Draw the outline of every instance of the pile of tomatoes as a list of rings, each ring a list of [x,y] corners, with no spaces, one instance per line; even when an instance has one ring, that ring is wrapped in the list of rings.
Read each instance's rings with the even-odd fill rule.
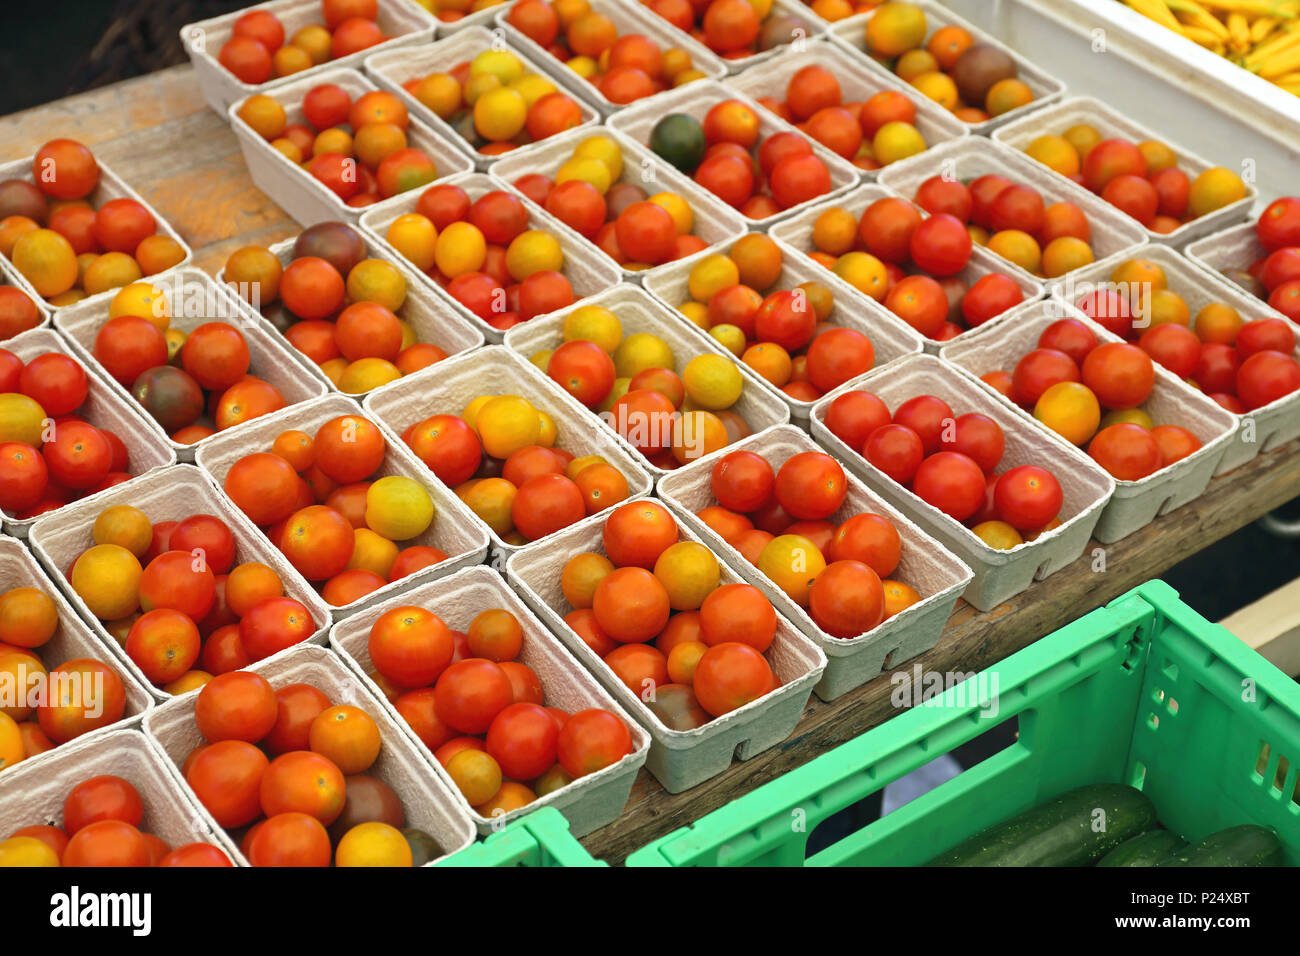
[[[1294,322],[1300,323],[1300,197],[1283,197],[1272,202],[1264,211],[1256,222],[1255,233],[1267,254],[1244,269],[1228,271],[1227,276],[1250,292],[1267,301],[1270,306]]]
[[[663,50],[650,36],[632,33],[620,35],[614,22],[604,15],[591,9],[589,4],[569,2],[552,3],[547,0],[515,0],[505,20],[593,85],[612,103],[623,105],[703,77],[703,72],[693,68],[690,53],[679,47]]]
[[[1075,203],[1064,201],[1048,204],[1034,187],[1015,183],[1000,174],[989,173],[968,182],[936,176],[921,183],[913,200],[933,217],[948,216],[966,228],[971,239],[1027,272],[1049,278],[1056,278],[1093,262],[1091,225],[1083,211]]]
[[[578,308],[565,317],[560,345],[532,356],[531,360],[579,402],[600,412],[602,419],[659,467],[671,469],[708,454],[751,432],[749,425],[731,408],[742,396],[745,379],[731,358],[712,352],[701,353],[688,360],[678,375],[676,358],[667,343],[653,333],[643,332],[625,337],[618,317],[604,306],[590,305]]]
[[[423,105],[449,124],[471,147],[482,155],[495,156],[532,142],[537,142],[581,124],[585,120],[579,104],[545,75],[529,71],[524,61],[509,49],[491,49],[478,54],[472,60],[458,63],[449,70],[410,79],[402,87]]]
[[[290,563],[308,581],[319,587],[324,600],[333,606],[347,605],[394,581],[448,558],[436,547],[409,544],[435,524],[435,504],[423,485],[402,475],[374,476],[384,465],[388,445],[378,426],[360,415],[344,415],[325,421],[312,435],[294,428],[278,434],[269,451],[249,453],[232,464],[224,480],[224,489],[233,502],[260,528]]]
[[[654,501],[644,500],[622,505],[607,518],[602,531],[602,550],[577,553],[566,562],[561,575],[562,592],[572,609],[563,618],[570,628],[670,730],[692,730],[766,695],[781,684],[765,655],[775,638],[779,618],[765,594],[748,584],[720,584],[721,567],[711,550],[701,543],[681,539],[676,521],[666,508]]]
[[[320,11],[324,23],[309,23],[296,30],[286,43],[286,30],[280,19],[270,10],[251,10],[238,17],[232,26],[231,35],[218,52],[218,62],[241,82],[251,85],[261,84],[271,79],[287,76],[367,49],[387,40],[378,24],[378,0],[321,0]]]
[[[495,7],[505,2],[505,0],[414,0],[421,6],[430,12],[439,20],[445,23],[450,23],[458,21],[472,14]]]
[[[72,788],[65,798],[62,811],[62,825],[40,824],[22,827],[0,842],[0,866],[73,867],[229,867],[233,865],[223,850],[208,842],[194,842],[173,848],[158,836],[143,829],[144,805],[136,786],[120,776],[106,774],[87,778]]]
[[[434,160],[422,149],[408,145],[409,115],[403,100],[388,91],[370,90],[354,98],[341,86],[326,83],[311,88],[303,97],[301,108],[305,123],[289,123],[285,107],[271,95],[255,94],[240,104],[236,114],[295,166],[299,166],[350,207],[360,208],[432,182],[439,174]]]
[[[1201,172],[1194,180],[1178,166],[1178,156],[1167,144],[1153,139],[1136,143],[1120,137],[1105,139],[1094,126],[1078,123],[1059,134],[1045,134],[1031,141],[1024,152],[1054,171],[1081,184],[1152,231],[1166,235],[1186,223],[1246,197],[1248,190],[1240,175],[1218,166]]]
[[[559,166],[552,178],[537,172],[524,175],[513,181],[513,187],[589,240],[627,270],[637,271],[687,256],[708,247],[704,240],[693,234],[695,215],[688,201],[678,193],[663,191],[652,194],[632,181],[624,180],[624,155],[617,142],[607,135],[595,134],[577,143],[570,157]]]
[[[1246,414],[1300,389],[1300,364],[1295,359],[1296,337],[1294,324],[1279,318],[1245,321],[1235,308],[1223,302],[1210,302],[1192,318],[1184,298],[1170,288],[1165,270],[1153,260],[1138,258],[1119,264],[1110,276],[1110,283],[1087,293],[1075,302],[1079,309],[1112,332],[1137,345],[1155,361],[1196,386],[1223,407],[1236,414]]]
[[[885,402],[870,392],[855,390],[840,394],[825,411],[826,428],[865,458],[868,463],[930,505],[969,528],[988,546],[1006,551],[1062,524],[1063,490],[1053,472],[1037,465],[1020,465],[998,473],[1005,446],[1003,430],[991,417],[974,411],[958,416],[943,398],[925,394],[903,401],[891,415]]]
[[[783,259],[780,247],[768,236],[754,232],[738,241],[726,254],[712,254],[699,259],[688,274],[688,292],[691,298],[678,308],[689,320],[704,329],[756,373],[795,401],[813,401],[854,377],[872,369],[876,350],[867,336],[857,330],[833,325],[834,292],[821,282],[806,282],[789,289],[776,288],[782,274]]]
[[[41,323],[41,315],[35,301],[25,292],[15,286],[7,285],[0,278],[0,342],[4,341],[36,327]],[[0,183],[0,207],[4,204],[5,185]]]
[[[1203,444],[1193,432],[1174,424],[1156,425],[1143,406],[1151,394],[1156,379],[1152,357],[1139,345],[1116,342],[1101,343],[1084,323],[1068,317],[1049,324],[1038,338],[1037,347],[1020,358],[1011,374],[996,370],[981,377],[1069,442],[1081,446],[1114,477],[1121,480],[1139,480],[1195,452]],[[1164,336],[1141,341],[1160,344]]]
[[[128,449],[119,436],[107,428],[99,428],[78,415],[89,394],[90,381],[83,367],[73,358],[58,352],[43,353],[25,363],[10,351],[0,348],[0,508],[20,518],[31,518],[130,479]]]
[[[599,707],[571,713],[545,704],[546,692],[538,675],[518,659],[528,639],[517,617],[507,609],[491,608],[476,614],[465,633],[451,630],[438,615],[416,605],[391,609],[376,619],[369,632],[368,652],[382,686],[398,712],[446,770],[468,803],[483,817],[496,817],[520,808],[580,778],[614,764],[633,751],[630,731],[620,716]]]
[[[892,90],[877,92],[861,102],[845,102],[838,78],[829,70],[815,64],[798,69],[788,82],[784,100],[768,97],[758,98],[760,104],[793,124],[824,146],[862,169],[873,170],[923,152],[928,145],[916,125],[916,106],[905,94]]]
[[[707,46],[724,59],[741,59],[811,35],[811,29],[802,18],[772,13],[773,0],[640,0],[650,10]]]
[[[835,22],[862,13],[868,12],[880,4],[880,0],[803,0],[812,12],[829,22]]]
[[[558,433],[552,416],[518,395],[477,396],[460,414],[435,414],[404,429],[402,437],[415,454],[505,543],[520,545],[553,533],[630,496],[626,477],[600,455],[575,456],[557,445]]]
[[[426,189],[420,196],[414,212],[403,214],[393,221],[385,234],[388,242],[421,271],[435,280],[450,296],[492,328],[504,331],[523,321],[573,304],[576,296],[565,270],[565,253],[556,235],[530,225],[530,212],[516,195],[504,189],[489,190],[472,201],[464,189],[454,184],[439,184]]]
[[[174,266],[184,259],[187,251],[175,239],[159,233],[156,218],[144,204],[132,198],[116,198],[94,205],[90,199],[100,182],[100,166],[91,151],[78,141],[57,138],[43,145],[33,158],[31,181],[16,179],[0,182],[0,250],[39,295],[55,306],[68,306],[86,297],[121,287]],[[7,304],[7,310],[18,309],[17,315],[27,314],[21,305]]]
[[[56,635],[60,625],[57,606],[48,593],[38,587],[20,586],[0,593],[0,684],[16,695],[0,708],[0,771],[91,731],[113,724],[124,715],[125,689],[117,672],[104,661],[92,658],[76,658],[48,668],[40,650]],[[63,696],[56,700],[48,692],[57,688]]]
[[[285,595],[280,574],[261,562],[236,563],[238,547],[228,524],[216,515],[198,513],[179,521],[152,522],[142,510],[125,504],[104,508],[91,527],[92,544],[75,559],[65,575],[73,590],[151,682],[172,694],[185,693],[216,675],[262,659],[312,636],[318,626],[302,603]]]
[[[832,517],[844,508],[848,482],[840,464],[826,453],[810,451],[796,453],[775,470],[765,457],[752,451],[734,451],[712,466],[710,485],[716,503],[704,508],[696,515],[797,604],[807,610],[815,623],[831,636],[852,639],[921,600],[915,588],[892,577],[902,556],[902,541],[890,519],[870,512],[856,512],[836,522]]]
[[[968,267],[974,242],[961,219],[943,209],[963,210],[960,204],[944,200],[961,198],[962,184],[935,177],[922,184],[917,200],[930,215],[924,217],[918,207],[901,198],[887,197],[873,201],[857,219],[848,210],[837,206],[826,209],[817,216],[812,229],[810,258],[828,268],[850,285],[880,302],[921,334],[933,340],[948,340],[1020,304],[1025,296],[1018,283],[1003,272],[988,272],[969,284],[958,276]]]
[[[1020,79],[1016,62],[1000,47],[977,41],[965,28],[950,24],[930,32],[925,10],[913,3],[888,2],[877,7],[865,23],[863,38],[865,51],[894,72],[899,77],[967,123],[980,123],[1033,102],[1034,91]],[[833,8],[844,0],[819,0]]]
[[[419,866],[443,852],[427,832],[405,828],[405,811],[396,790],[374,771],[383,746],[381,732],[373,717],[359,706],[332,703],[328,695],[310,683],[289,683],[276,688],[255,672],[239,670],[214,677],[194,699],[194,721],[204,740],[184,759],[181,773],[199,801],[225,830],[248,827],[240,840],[240,850],[253,866],[369,866]]]
[[[833,186],[830,171],[805,134],[784,130],[762,136],[759,113],[740,99],[727,99],[710,106],[702,121],[684,113],[671,113],[657,121],[647,143],[654,153],[694,178],[696,182],[751,219],[762,220],[829,192]]]
[[[188,333],[171,325],[171,312],[165,290],[144,281],[121,288],[108,305],[106,322],[96,334],[91,353],[109,375],[127,388],[143,409],[179,444],[192,444],[217,432],[284,408],[287,402],[276,386],[250,372],[252,357],[245,336],[237,325],[223,319],[202,323]]]

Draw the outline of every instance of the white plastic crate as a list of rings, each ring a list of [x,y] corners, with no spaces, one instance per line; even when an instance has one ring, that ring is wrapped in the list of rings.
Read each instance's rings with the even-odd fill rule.
[[[573,555],[589,551],[603,553],[602,537],[605,515],[597,515],[556,534],[545,547],[530,546],[510,557],[506,571],[526,601],[574,655],[654,738],[645,764],[669,793],[678,793],[726,770],[734,757],[743,761],[785,740],[795,729],[813,688],[826,669],[827,659],[819,647],[778,612],[775,639],[765,654],[781,685],[765,695],[688,732],[671,730],[614,673],[563,620],[568,605],[559,586],[563,566]],[[742,577],[720,558],[720,585],[743,582]],[[679,524],[680,540],[701,541],[690,528]]]
[[[188,789],[178,784],[142,731],[126,728],[63,747],[45,756],[44,762],[23,763],[0,776],[0,831],[7,833],[26,826],[41,825],[63,826],[63,808],[70,790],[94,776],[111,775],[123,778],[137,790],[143,805],[142,832],[155,834],[173,849],[195,842],[211,843],[223,851],[234,866],[246,864],[233,843],[198,803]]]
[[[785,48],[776,56],[732,77],[727,85],[757,100],[765,96],[784,102],[789,81],[800,70],[808,66],[821,66],[832,72],[839,83],[846,102],[861,102],[881,91],[903,92],[916,107],[916,126],[928,147],[969,135],[968,124],[889,73],[868,66],[841,46],[821,37],[803,45],[802,51]],[[864,177],[874,179],[879,171],[861,171]]]
[[[875,351],[875,368],[923,351],[925,340],[913,329],[878,303],[853,288],[826,269],[777,240],[782,254],[782,271],[776,283],[770,289],[758,291],[765,295],[774,291],[791,289],[805,282],[813,281],[826,285],[833,293],[835,305],[828,321],[836,325],[857,330],[869,338]],[[688,284],[690,271],[704,253],[698,253],[647,279],[646,289],[674,311],[690,299]],[[793,398],[756,375],[761,384],[779,396],[790,407],[793,420],[799,425],[807,422],[815,402]],[[688,319],[678,313],[680,322],[688,323]]]
[[[366,773],[390,785],[402,802],[406,827],[418,828],[432,836],[445,856],[469,846],[474,841],[474,826],[444,780],[431,772],[410,738],[380,699],[372,696],[337,654],[327,648],[300,645],[250,667],[277,689],[289,684],[306,683],[322,691],[333,705],[353,705],[365,711],[377,724],[381,740],[380,755]],[[143,725],[150,744],[159,755],[173,784],[184,792],[219,834],[226,835],[201,805],[180,771],[185,758],[205,741],[194,720],[195,691],[155,708]],[[249,865],[247,859],[236,849],[235,857],[241,865]]]
[[[944,144],[923,154],[917,161],[895,168],[888,168],[881,174],[880,183],[911,200],[922,182],[936,175],[967,181],[991,173],[1003,175],[1014,184],[1028,186],[1039,192],[1045,204],[1069,202],[1079,207],[1089,222],[1091,233],[1090,245],[1097,263],[1114,265],[1146,244],[1146,230],[1135,220],[1081,186],[1059,176],[1017,150],[981,137],[971,137]],[[998,256],[1006,270],[1026,271]],[[1066,279],[1082,270],[1076,269],[1058,278]]]
[[[1091,535],[1116,486],[1113,478],[1082,452],[1044,434],[1023,413],[1011,408],[966,374],[932,355],[916,355],[851,381],[821,400],[814,408],[811,426],[813,438],[870,486],[944,544],[975,573],[962,597],[979,610],[987,611],[1071,563],[1084,553]],[[947,402],[956,414],[979,412],[994,420],[1004,432],[1005,450],[1000,465],[1004,471],[1023,464],[1047,468],[1058,479],[1064,495],[1061,525],[1007,551],[991,548],[960,522],[943,513],[885,475],[825,427],[825,412],[836,396],[852,390],[865,390],[878,396],[892,412],[906,400],[921,395],[934,395]]]
[[[94,545],[92,530],[95,519],[106,509],[118,504],[130,505],[144,512],[151,522],[178,521],[200,513],[216,516],[228,526],[236,542],[235,565],[255,560],[274,569],[283,582],[285,595],[305,605],[318,629],[307,640],[317,644],[324,643],[332,610],[246,517],[229,501],[207,475],[193,465],[181,464],[157,470],[125,486],[110,489],[88,501],[75,503],[36,521],[28,534],[31,548],[47,572],[102,643],[112,649],[131,675],[161,701],[171,696],[152,684],[72,588],[67,573],[79,556]]]
[[[621,438],[598,425],[592,414],[532,364],[503,346],[490,346],[442,362],[371,392],[363,404],[367,415],[387,429],[389,441],[401,443],[401,434],[410,426],[439,413],[459,416],[472,399],[481,395],[517,395],[553,417],[558,435],[555,445],[579,457],[599,453],[627,478],[630,499],[649,493],[654,481],[637,462],[631,449]],[[489,528],[490,558],[493,566],[501,570],[507,557],[522,546],[509,544]],[[543,537],[529,544],[554,541],[563,531]]]
[[[1245,321],[1283,317],[1264,302],[1223,277],[1205,269],[1196,268],[1181,254],[1157,243],[1140,250],[1140,256],[1158,264],[1165,272],[1170,288],[1185,300],[1192,316],[1211,303],[1225,303],[1236,309]],[[1270,451],[1300,436],[1300,391],[1278,399],[1245,415],[1233,415],[1240,423],[1240,427],[1228,445],[1215,471],[1216,475],[1224,474],[1249,461],[1262,452]],[[1084,295],[1108,281],[1111,270],[1101,266],[1080,271],[1070,283],[1053,285],[1053,297],[1072,306]],[[1214,241],[1212,237],[1201,241],[1207,245]],[[1300,345],[1294,355],[1300,361]]]
[[[171,326],[187,333],[208,322],[221,322],[237,327],[247,343],[251,360],[248,372],[274,386],[289,405],[324,394],[329,388],[324,374],[305,374],[296,351],[271,330],[261,316],[224,286],[196,268],[186,267],[161,274],[152,281],[164,291],[169,305]],[[212,435],[189,446],[171,439],[157,422],[141,408],[126,388],[113,379],[94,356],[96,336],[108,320],[108,301],[89,300],[57,314],[54,327],[71,342],[75,355],[134,408],[139,409],[141,419],[183,461],[192,461],[198,447]],[[226,430],[235,431],[246,426],[246,422]]]
[[[238,115],[241,100],[229,106],[227,113],[254,185],[304,227],[327,221],[338,220],[354,223],[366,209],[391,205],[402,195],[385,198],[369,207],[352,207],[308,172],[277,150]],[[324,84],[337,84],[354,99],[378,87],[353,69],[337,68],[275,86],[265,93],[283,105],[289,124],[305,122],[301,101],[311,89]],[[438,180],[468,170],[472,164],[466,155],[423,123],[419,118],[412,116],[406,132],[408,147],[422,150],[434,164]]]
[[[523,176],[536,173],[552,178],[580,142],[594,135],[607,135],[616,142],[623,155],[624,167],[618,182],[629,182],[644,188],[649,196],[661,191],[675,193],[687,201],[694,215],[693,233],[712,248],[733,242],[747,232],[746,222],[740,213],[670,165],[660,161],[645,147],[610,127],[597,130],[586,128],[573,130],[551,137],[535,146],[508,154],[492,164],[490,174],[518,192],[514,184]],[[637,272],[618,265],[623,281],[640,283],[648,275],[671,264],[665,263]],[[580,241],[591,242],[575,231],[571,231]]]
[[[189,57],[204,99],[213,110],[224,115],[231,104],[257,93],[264,93],[290,82],[316,76],[333,68],[359,67],[367,56],[397,47],[428,42],[433,39],[435,23],[432,16],[412,0],[379,0],[377,24],[388,39],[375,46],[284,77],[273,78],[262,84],[248,84],[240,80],[220,63],[218,58],[222,47],[232,36],[235,20],[254,9],[272,12],[284,26],[286,44],[299,29],[309,25],[324,24],[320,0],[272,0],[223,15],[188,24],[181,28],[180,38]]]
[[[926,40],[937,29],[944,26],[955,26],[965,29],[976,42],[994,46],[1010,56],[1017,66],[1019,79],[1027,85],[1034,95],[1034,100],[1030,103],[978,124],[967,124],[970,131],[978,135],[986,135],[999,126],[1017,119],[1059,99],[1065,95],[1066,85],[1030,61],[1008,43],[980,29],[945,6],[933,0],[912,0],[925,11],[927,25]],[[828,35],[832,41],[852,50],[881,71],[893,73],[875,61],[865,48],[865,27],[873,12],[869,11],[836,22],[828,27]],[[982,109],[985,104],[969,104]]]
[[[816,624],[808,611],[797,603],[696,516],[700,510],[717,503],[710,486],[715,459],[705,463],[697,463],[659,479],[657,494],[716,553],[720,555],[751,584],[761,589],[780,613],[818,644],[828,659],[827,668],[813,691],[824,700],[832,700],[935,646],[962,592],[973,578],[973,572],[933,538],[870,489],[852,473],[846,473],[847,493],[843,505],[827,519],[836,525],[860,513],[876,513],[888,519],[898,531],[903,545],[898,568],[891,576],[915,588],[922,600],[863,634],[850,638],[833,637]],[[746,438],[729,447],[726,451],[750,451],[763,457],[776,470],[797,453],[823,451],[803,430],[783,424]]]
[[[893,191],[879,184],[866,183],[839,197],[811,207],[799,214],[780,223],[771,230],[772,237],[791,247],[801,256],[808,256],[812,251],[812,231],[819,216],[831,208],[845,209],[858,220],[866,208],[881,198],[899,198]],[[1018,285],[1026,301],[1040,300],[1045,294],[1044,285],[1020,269],[1010,269],[1002,258],[979,245],[973,245],[968,265],[955,276],[969,287],[984,276],[993,273],[1004,274]],[[941,343],[924,338],[925,350],[937,354]],[[923,217],[929,215],[917,207]]]
[[[527,72],[536,73],[556,81],[560,90],[557,67],[545,62],[551,57],[536,55],[503,31],[490,30],[483,26],[470,25],[441,38],[431,45],[376,54],[365,60],[366,72],[380,87],[400,97],[407,106],[410,115],[435,131],[470,160],[473,169],[484,172],[499,157],[478,152],[453,126],[422,103],[405,88],[405,82],[441,72],[449,72],[458,64],[471,60],[480,53],[489,50],[504,50],[515,54],[523,63]],[[600,115],[588,100],[574,97],[583,118],[579,128],[590,128],[600,123]],[[497,10],[481,11],[495,16]]]
[[[618,36],[642,35],[654,42],[661,51],[676,47],[685,50],[691,57],[692,68],[705,74],[708,78],[720,80],[729,72],[726,63],[701,42],[679,30],[641,4],[630,0],[592,0],[590,10],[608,18],[616,26]],[[497,29],[503,30],[509,41],[542,63],[549,57],[558,68],[547,71],[568,90],[595,106],[601,114],[607,116],[632,104],[617,104],[607,98],[595,84],[581,77],[564,63],[508,22],[508,14],[516,0],[506,0],[494,18]]]
[[[406,299],[395,315],[410,325],[416,335],[417,342],[437,345],[450,355],[472,350],[484,344],[485,340],[481,330],[448,307],[443,299],[432,294],[425,280],[409,262],[389,247],[381,247],[359,228],[355,227],[365,243],[367,256],[388,262],[400,271],[406,282]],[[285,346],[313,375],[324,379],[328,389],[360,400],[366,393],[346,392],[328,379],[318,365],[285,339]],[[293,260],[296,237],[272,245],[269,249],[286,268]],[[224,266],[216,275],[217,283],[226,285]],[[276,336],[283,336],[276,329]]]
[[[181,236],[159,212],[97,156],[96,161],[99,168],[99,179],[97,185],[85,199],[96,211],[108,202],[117,199],[131,199],[142,204],[155,219],[156,234],[168,236],[179,244],[184,253],[184,258],[170,269],[175,269],[188,265],[193,259],[192,250]],[[19,272],[10,259],[4,256],[5,276],[10,278],[12,283],[27,293],[47,313],[54,316],[86,303],[108,303],[118,290],[112,289],[87,297],[72,305],[56,306],[43,299],[27,279]],[[15,179],[33,183],[33,157],[0,164],[0,181]]]
[[[680,374],[690,359],[702,354],[723,355],[735,362],[745,382],[740,399],[731,408],[741,416],[755,433],[790,419],[789,407],[754,372],[711,337],[683,321],[662,303],[638,287],[620,284],[588,300],[584,304],[607,308],[618,316],[625,336],[641,333],[658,335],[672,350],[676,365],[674,371]],[[563,343],[562,332],[564,320],[572,309],[514,327],[507,335],[504,344],[527,360],[538,351],[556,348]],[[670,473],[652,464],[641,452],[633,448],[632,452],[640,466],[655,477]]]
[[[1060,135],[1075,124],[1087,124],[1096,129],[1104,139],[1121,138],[1136,144],[1148,140],[1160,141],[1171,148],[1178,157],[1178,167],[1193,180],[1214,164],[1127,118],[1123,113],[1096,99],[1085,97],[1073,97],[1027,115],[996,130],[991,138],[1022,152],[1037,138],[1044,135]],[[1179,247],[1247,217],[1258,196],[1258,189],[1247,183],[1247,196],[1213,212],[1190,221],[1169,233],[1161,234],[1144,227],[1149,242]]]
[[[165,435],[138,405],[115,390],[108,381],[86,368],[89,388],[86,399],[76,414],[91,424],[112,431],[126,446],[129,455],[128,468],[137,477],[160,467],[175,463],[176,457]],[[3,347],[26,362],[46,353],[66,354],[81,364],[80,357],[75,355],[66,340],[48,328],[36,328],[23,333],[5,342]],[[6,533],[23,539],[36,518],[21,518],[8,510],[0,512]],[[92,494],[80,500],[97,497]]]
[[[399,547],[432,546],[447,554],[447,560],[394,581],[356,601],[334,608],[333,617],[340,619],[381,601],[395,593],[481,562],[487,554],[488,540],[486,530],[458,498],[437,481],[423,480],[427,471],[405,444],[385,436],[387,445],[383,463],[370,481],[397,474],[418,481],[433,499],[435,519],[428,529],[416,538],[400,543]],[[326,422],[343,415],[359,415],[360,411],[354,402],[340,395],[328,395],[260,419],[236,436],[218,435],[200,450],[195,463],[221,487],[234,463],[250,454],[270,451],[275,438],[286,430],[297,429],[312,435]]]
[[[520,197],[529,217],[527,228],[549,232],[560,242],[564,257],[562,272],[569,280],[577,303],[592,295],[617,283],[620,276],[619,267],[607,256],[530,200]],[[410,194],[398,198],[396,203],[373,209],[361,217],[360,225],[368,240],[382,252],[382,257],[395,261],[406,261],[386,239],[388,228],[398,216],[416,211],[420,191],[412,190]],[[455,299],[432,278],[420,272],[421,281],[467,322],[482,333],[489,343],[502,342],[505,333],[490,326]],[[462,187],[472,202],[490,191],[507,189],[506,184],[486,174],[467,174],[448,180],[448,184]]]
[[[1093,532],[1100,542],[1112,543],[1142,528],[1156,518],[1183,506],[1201,495],[1236,438],[1238,417],[1157,364],[1155,383],[1151,395],[1143,405],[1158,425],[1177,425],[1188,429],[1202,444],[1201,449],[1139,481],[1116,480],[1116,488]],[[1024,305],[943,348],[940,356],[977,378],[996,369],[1011,372],[1022,357],[1036,348],[1040,335],[1051,323],[1067,317],[1084,323],[1102,343],[1123,341],[1081,313],[1056,298]],[[1064,445],[1068,441],[1040,423],[1039,428]],[[979,383],[998,396],[1010,407],[1014,404],[984,382]]]
[[[648,144],[651,132],[660,119],[670,114],[683,113],[701,121],[714,105],[730,100],[738,100],[751,108],[759,118],[759,142],[778,132],[793,132],[804,135],[735,87],[708,80],[700,80],[661,94],[651,102],[631,106],[609,117],[607,125],[643,146]],[[755,230],[765,229],[811,204],[840,193],[860,180],[859,169],[807,136],[813,151],[827,167],[830,177],[830,188],[827,193],[779,212],[764,219],[753,219],[741,213],[748,229]],[[672,165],[656,156],[656,160],[663,168]]]
[[[465,805],[480,834],[488,834],[541,807],[552,806],[564,813],[574,837],[582,836],[616,820],[625,806],[638,771],[644,765],[650,745],[650,736],[631,718],[591,675],[581,668],[565,646],[542,624],[500,574],[485,566],[476,566],[390,598],[331,628],[330,644],[355,671],[369,690],[383,700],[383,695],[371,676],[374,670],[368,651],[369,631],[376,620],[389,610],[409,606],[423,607],[437,614],[449,628],[465,633],[478,613],[490,609],[505,609],[517,618],[525,635],[518,661],[537,673],[544,689],[544,704],[571,713],[590,708],[607,709],[625,722],[632,737],[633,751],[614,764],[588,776],[584,776],[520,809],[488,818]],[[442,766],[394,709],[392,715],[453,794],[458,792]]]
[[[45,592],[55,604],[59,622],[54,635],[42,646],[32,649],[47,671],[70,661],[85,658],[98,660],[112,668],[123,684],[125,703],[122,719],[106,727],[86,733],[48,751],[23,759],[18,766],[25,768],[47,762],[53,754],[62,753],[85,742],[94,740],[119,729],[137,727],[144,713],[154,706],[154,697],[131,672],[121,667],[118,655],[105,646],[103,638],[95,635],[70,604],[62,592],[45,574],[30,551],[13,538],[0,535],[0,594],[14,588],[33,587]],[[7,773],[0,777],[0,789],[9,778]],[[116,644],[110,636],[109,643]]]

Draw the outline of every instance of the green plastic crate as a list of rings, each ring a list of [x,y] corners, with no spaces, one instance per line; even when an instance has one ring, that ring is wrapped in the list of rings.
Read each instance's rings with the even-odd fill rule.
[[[634,853],[626,863],[636,866],[918,866],[984,828],[1082,784],[1123,781],[1143,789],[1155,803],[1162,823],[1192,841],[1229,826],[1246,823],[1272,825],[1285,844],[1288,866],[1300,865],[1300,686],[1226,630],[1199,617],[1162,581],[1149,582],[1030,646],[983,673]],[[1016,743],[809,858],[805,853],[809,835],[821,821],[1013,716],[1019,719]],[[988,691],[996,674],[996,715],[972,692],[982,675]]]
[[[544,807],[519,819],[483,840],[441,861],[437,866],[465,867],[600,867],[609,865],[590,856],[569,831],[568,820],[554,807]]]

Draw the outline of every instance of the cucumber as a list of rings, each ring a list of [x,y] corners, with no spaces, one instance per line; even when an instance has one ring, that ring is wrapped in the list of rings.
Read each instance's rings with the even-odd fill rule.
[[[1150,800],[1138,790],[1123,784],[1094,784],[1077,788],[982,831],[932,860],[929,866],[1083,866],[1100,857],[1126,841],[1156,826],[1156,811]],[[1094,829],[1098,809],[1104,810],[1104,829]]]
[[[1100,867],[1149,867],[1159,865],[1169,857],[1187,847],[1188,843],[1176,834],[1164,829],[1155,829],[1128,840],[1107,854],[1096,865]]]
[[[1175,867],[1271,867],[1284,865],[1284,848],[1272,828],[1251,824],[1232,827],[1212,834],[1176,854],[1160,865]]]

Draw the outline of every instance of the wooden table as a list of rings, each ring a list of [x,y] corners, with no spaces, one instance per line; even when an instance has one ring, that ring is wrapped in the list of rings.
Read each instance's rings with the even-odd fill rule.
[[[155,206],[194,248],[197,266],[215,274],[232,250],[246,244],[266,244],[295,235],[300,229],[250,181],[232,131],[201,99],[190,67],[183,65],[0,119],[0,137],[7,160],[31,155],[43,142],[60,135],[82,140]],[[971,672],[988,666],[1235,531],[1300,494],[1300,442],[1292,442],[1215,481],[1200,499],[1104,550],[1104,571],[1094,571],[1093,545],[1076,563],[983,615],[960,601],[936,649],[900,667],[942,672]],[[619,863],[632,851],[887,720],[894,712],[889,675],[884,675],[828,705],[813,696],[795,733],[781,744],[684,793],[670,796],[646,771],[639,776],[623,816],[582,841],[595,856]]]

